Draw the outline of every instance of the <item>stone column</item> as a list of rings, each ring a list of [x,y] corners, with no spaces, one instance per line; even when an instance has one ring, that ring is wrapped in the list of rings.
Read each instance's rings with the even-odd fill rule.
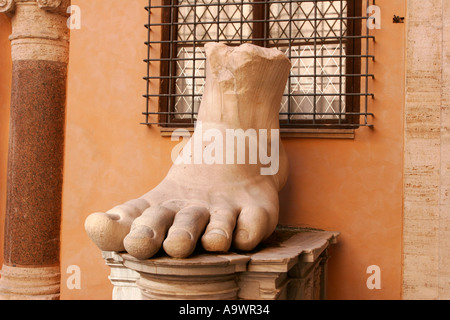
[[[59,265],[61,205],[62,191],[66,87],[69,40],[66,9],[70,4],[70,0],[0,0],[0,12],[5,12],[11,17],[12,25],[11,41],[13,68],[8,165],[7,199],[5,225],[4,264],[1,271],[0,288],[0,299],[59,299],[60,285],[60,274]]]

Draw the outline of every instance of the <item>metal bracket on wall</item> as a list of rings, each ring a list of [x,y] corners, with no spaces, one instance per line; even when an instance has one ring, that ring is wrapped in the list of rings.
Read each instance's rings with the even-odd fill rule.
[[[402,17],[399,17],[401,16],[394,15],[393,18],[393,23],[404,23],[404,19],[406,18]]]

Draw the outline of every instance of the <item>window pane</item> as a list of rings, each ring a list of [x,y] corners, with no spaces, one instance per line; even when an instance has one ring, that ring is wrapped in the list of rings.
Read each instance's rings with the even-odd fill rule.
[[[347,36],[347,0],[321,1],[303,1],[245,2],[238,0],[179,0],[177,9],[178,31],[176,41],[175,92],[172,110],[175,114],[175,119],[195,119],[200,104],[205,82],[205,54],[202,46],[208,41],[219,41],[234,45],[259,38],[259,44],[277,48],[282,51],[290,58],[292,65],[289,79],[280,108],[280,120],[344,120],[346,109],[346,41],[343,37]],[[261,23],[251,21],[264,19],[268,18],[266,25],[261,28]],[[260,3],[269,3],[264,8]]]
[[[289,117],[286,113],[290,113],[290,120],[314,119],[313,113],[317,113],[315,119],[339,119],[339,115],[331,115],[333,114],[345,112],[345,97],[341,94],[345,92],[346,78],[342,73],[345,71],[345,46],[330,44],[320,44],[316,45],[307,45],[291,46],[291,48],[279,48],[291,57],[292,66],[289,79],[282,102],[280,113],[280,119],[285,120]],[[342,114],[341,119],[346,118]]]
[[[176,71],[175,99],[174,110],[176,112],[175,119],[190,119],[192,110],[195,118],[199,107],[205,81],[205,67],[204,63],[205,55],[203,48],[204,42],[219,40],[231,44],[239,44],[244,39],[250,39],[252,35],[251,23],[253,11],[253,5],[249,3],[245,4],[238,0],[231,1],[217,0],[181,0],[178,9],[178,45]],[[195,51],[192,47],[195,40]]]
[[[180,47],[178,50],[177,59],[176,76],[175,85],[176,91],[174,111],[180,114],[176,114],[176,119],[196,119],[205,83],[205,53],[202,47],[195,47],[195,60],[194,57],[194,47]]]
[[[346,21],[339,18],[347,16],[347,8],[346,1],[323,1],[319,2],[308,1],[304,2],[290,2],[270,4],[269,17],[269,45],[274,46],[283,51],[290,57],[292,65],[290,76],[280,110],[280,120],[343,119],[346,117],[332,114],[345,112],[345,96],[340,95],[345,92],[345,43],[342,39],[346,32]]]

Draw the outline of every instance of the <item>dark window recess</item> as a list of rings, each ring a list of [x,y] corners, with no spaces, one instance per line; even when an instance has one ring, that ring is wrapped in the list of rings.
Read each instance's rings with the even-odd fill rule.
[[[367,18],[366,9],[374,0],[342,0],[326,1],[320,0],[290,1],[184,0],[150,0],[148,7],[148,41],[147,76],[143,79],[147,80],[147,106],[145,124],[167,127],[190,127],[195,123],[202,96],[205,80],[205,60],[204,43],[218,41],[237,46],[245,42],[267,47],[274,47],[285,53],[291,61],[292,67],[280,108],[280,124],[282,128],[357,128],[361,126],[372,126],[370,121],[373,114],[368,112],[369,99],[374,97],[369,91],[369,80],[375,76],[369,73],[369,67],[374,58],[370,53],[370,45],[375,40],[366,24]]]

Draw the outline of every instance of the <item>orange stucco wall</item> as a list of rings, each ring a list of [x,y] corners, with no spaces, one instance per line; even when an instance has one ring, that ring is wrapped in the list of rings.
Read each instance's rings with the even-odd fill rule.
[[[170,152],[175,143],[161,137],[157,129],[140,125],[145,102],[141,95],[145,92],[145,82],[141,79],[146,73],[144,42],[146,38],[146,0],[129,1],[125,6],[121,0],[72,1],[81,7],[82,15],[81,29],[72,31],[69,69],[67,131],[62,240],[62,299],[93,299],[110,298],[112,287],[108,280],[109,268],[105,266],[99,251],[86,236],[83,227],[84,218],[92,212],[108,209],[117,204],[141,195],[159,183],[171,165]],[[330,299],[397,299],[401,297],[402,173],[404,77],[404,25],[391,23],[393,14],[405,16],[405,1],[380,0],[376,2],[382,9],[382,29],[373,31],[377,39],[375,47],[376,59],[372,70],[377,76],[371,87],[376,97],[370,108],[375,114],[375,129],[364,128],[358,129],[354,140],[313,139],[284,139],[290,161],[290,179],[281,194],[281,223],[342,232],[339,243],[331,251],[328,294]],[[71,264],[79,265],[82,275],[81,290],[70,290],[65,286],[66,268]],[[378,265],[381,269],[382,290],[369,290],[366,285],[367,269],[371,265]]]
[[[9,124],[9,110],[11,93],[11,76],[12,68],[10,43],[8,37],[11,32],[11,26],[9,18],[5,14],[0,14],[0,265],[3,261],[3,245],[4,223],[4,217],[6,205],[6,185],[7,181],[6,177],[7,169],[8,140]]]
[[[107,210],[115,205],[141,195],[159,183],[171,165],[170,152],[176,143],[161,137],[157,128],[140,125],[145,107],[144,95],[147,86],[142,78],[146,73],[146,31],[147,13],[144,8],[148,0],[127,1],[115,0],[73,0],[81,9],[81,30],[71,30],[70,58],[68,80],[67,119],[62,228],[61,268],[62,274],[61,299],[111,299],[112,286],[108,280],[109,270],[99,252],[84,232],[84,220],[91,212]],[[339,243],[332,248],[329,262],[328,295],[330,299],[401,299],[402,245],[402,193],[404,74],[404,24],[392,24],[392,15],[405,16],[405,0],[394,1],[380,0],[376,3],[382,8],[382,29],[373,31],[377,39],[374,49],[376,60],[371,69],[377,78],[370,85],[376,97],[369,109],[375,113],[375,129],[363,128],[356,130],[355,140],[333,139],[283,139],[290,161],[290,178],[280,195],[281,209],[280,223],[342,232]],[[4,104],[5,80],[3,64],[4,52],[0,52],[0,126],[0,188],[3,184],[5,139],[3,126],[5,115]],[[367,276],[366,270],[369,265],[378,265],[381,269],[382,290],[369,290],[366,285]],[[81,289],[69,289],[66,285],[69,275],[66,271],[70,265],[79,265],[81,272]],[[4,19],[0,15],[0,50],[4,48]],[[4,191],[0,197],[0,211],[3,207]]]
[[[281,223],[302,225],[329,230],[336,230],[341,232],[339,244],[332,248],[329,269],[329,299],[401,299],[402,281],[402,223],[403,201],[403,138],[404,87],[405,71],[404,65],[405,47],[405,24],[393,24],[392,19],[393,15],[406,16],[406,1],[384,1],[375,2],[381,7],[382,17],[382,29],[370,31],[377,39],[372,51],[376,57],[376,62],[371,65],[371,73],[375,73],[375,80],[371,82],[371,91],[375,93],[375,98],[370,104],[370,111],[374,113],[374,129],[365,128],[357,129],[354,141],[344,140],[335,141],[306,139],[285,141],[290,160],[291,172],[288,184],[281,194]],[[381,271],[381,290],[368,290],[366,283],[367,279],[370,275],[366,273],[367,266],[378,265]]]

